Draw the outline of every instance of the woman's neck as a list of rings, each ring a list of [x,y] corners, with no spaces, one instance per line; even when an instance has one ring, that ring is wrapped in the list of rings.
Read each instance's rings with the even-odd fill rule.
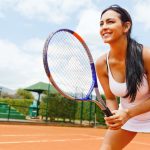
[[[110,46],[110,53],[111,57],[112,57],[120,61],[123,60],[125,60],[126,56],[127,46],[127,39],[123,39],[119,40],[116,42],[111,43]]]

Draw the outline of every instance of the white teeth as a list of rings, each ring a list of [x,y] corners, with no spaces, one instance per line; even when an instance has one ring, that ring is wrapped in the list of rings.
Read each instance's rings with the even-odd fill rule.
[[[103,33],[103,37],[107,37],[111,35],[109,33],[105,33],[104,35]]]

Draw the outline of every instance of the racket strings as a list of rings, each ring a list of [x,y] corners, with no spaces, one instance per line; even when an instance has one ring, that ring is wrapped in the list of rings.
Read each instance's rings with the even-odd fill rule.
[[[65,80],[65,83],[70,89],[71,87],[75,89],[76,87],[76,92],[78,88],[79,90],[79,87],[78,86],[73,84],[70,86],[69,87],[70,83],[70,80]],[[72,78],[75,79],[76,78],[76,74],[72,74]],[[75,67],[76,66],[72,67],[74,71],[76,68],[77,67]],[[58,75],[59,81],[60,79]],[[67,65],[67,64],[68,63],[64,64]],[[70,59],[72,58],[67,58]],[[59,58],[58,57],[58,59],[59,59]],[[59,84],[60,84],[60,83],[59,82]],[[80,88],[80,89],[81,89],[82,88]],[[82,91],[83,91],[83,90],[82,89]]]
[[[63,44],[57,41],[56,45],[59,46],[60,49],[65,49],[64,45],[62,45]],[[67,80],[65,82],[66,85],[68,85],[70,87],[69,85],[70,85],[69,80]],[[61,57],[58,55],[56,56],[56,60],[61,59],[59,57]],[[71,56],[67,56],[68,58],[67,59],[70,60],[71,59]],[[66,66],[68,62],[66,61],[66,63],[62,65]],[[75,74],[72,75],[72,78],[75,78]],[[73,71],[75,69],[75,67],[73,67]],[[63,84],[63,83],[59,83],[59,84]],[[58,75],[58,78],[60,79]],[[74,89],[76,86],[74,86]],[[61,39],[62,41],[63,39]],[[69,49],[70,51],[71,49]],[[49,56],[52,55],[51,54]],[[58,64],[59,66],[60,64]],[[57,68],[54,68],[57,69]],[[66,59],[66,58],[65,59]],[[57,71],[56,72],[57,72]]]
[[[66,41],[66,45],[69,51],[72,51],[72,55],[69,55],[68,56],[69,58],[67,59],[71,59],[73,54],[74,55],[76,55],[76,52],[73,51],[72,47],[75,46],[76,46],[76,49],[80,50],[80,53],[82,52],[82,54],[79,54],[76,56],[80,57],[76,59],[80,60],[83,59],[83,54],[85,58],[86,57],[88,56],[86,55],[85,54],[85,49],[83,52],[83,47],[79,41],[76,41],[78,40],[73,37],[70,37],[70,35],[66,34],[66,39],[67,39],[71,40],[67,43],[67,41]],[[64,44],[62,45],[63,44],[59,42],[59,39],[57,42],[56,40],[56,45],[59,45],[57,46],[61,45],[60,48],[61,49],[65,49]],[[62,41],[65,41],[64,36],[62,36],[60,40]],[[76,42],[78,42],[79,43],[77,44],[76,45],[74,44],[74,45],[70,43],[77,43]],[[83,68],[88,70],[85,71],[89,71],[87,68]],[[71,44],[69,47],[68,44]],[[60,56],[56,57],[59,58],[59,57]]]
[[[88,57],[84,48],[82,44],[72,35],[68,33],[64,32],[58,32],[52,39],[49,44],[48,51],[48,62],[50,67],[50,71],[54,80],[56,83],[60,88],[64,92],[76,98],[80,98],[84,97],[88,93],[90,88],[91,88],[92,80],[91,68]]]
[[[59,46],[61,44],[61,46],[60,49],[65,49],[64,45],[62,45],[62,43],[59,42],[56,43],[56,45],[58,45]],[[76,40],[72,38],[68,37],[67,38],[71,41],[71,43],[75,43],[74,41]],[[68,47],[67,47],[69,50],[71,52],[72,51],[72,53],[75,51],[72,51],[72,47],[70,47],[68,46],[68,43],[66,43]],[[80,49],[81,50],[80,52],[82,52],[83,51],[83,47],[81,48],[81,47],[79,47],[79,45],[77,45],[77,49]],[[78,58],[78,60],[83,58],[83,57],[82,55],[85,54],[83,53],[82,55],[78,55],[78,57],[80,57],[80,58]],[[71,59],[72,58],[72,55],[75,55],[75,53],[71,55],[68,55],[71,58],[68,58],[68,59]],[[64,39],[63,38],[61,39],[63,41]],[[60,56],[56,57],[59,58]],[[72,44],[71,46],[73,46]],[[81,46],[81,44],[80,45]],[[68,36],[68,35],[67,35]],[[69,38],[70,38],[70,39]],[[72,40],[72,41],[71,40]],[[50,54],[51,55],[51,54]],[[82,57],[81,56],[82,56]],[[85,68],[86,69],[86,68]]]

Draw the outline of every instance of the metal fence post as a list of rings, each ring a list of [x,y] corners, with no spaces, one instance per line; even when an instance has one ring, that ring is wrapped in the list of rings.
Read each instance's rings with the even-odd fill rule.
[[[81,108],[80,117],[80,124],[82,124],[83,118],[83,105],[84,105],[82,100],[81,104]]]
[[[8,115],[8,122],[10,118],[10,113],[11,107],[9,104]]]
[[[50,83],[48,86],[48,97],[46,103],[46,123],[48,120],[48,100],[50,93]]]
[[[95,106],[94,119],[94,126],[96,129],[96,104],[93,106]]]

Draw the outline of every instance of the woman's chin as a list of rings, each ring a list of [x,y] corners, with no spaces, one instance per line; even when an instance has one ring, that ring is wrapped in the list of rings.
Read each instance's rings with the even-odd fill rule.
[[[111,39],[103,39],[103,42],[107,44],[109,44],[113,42],[113,40]]]
[[[104,40],[103,42],[108,44],[112,41],[109,40]]]

